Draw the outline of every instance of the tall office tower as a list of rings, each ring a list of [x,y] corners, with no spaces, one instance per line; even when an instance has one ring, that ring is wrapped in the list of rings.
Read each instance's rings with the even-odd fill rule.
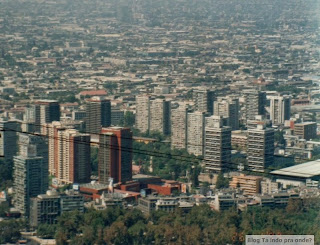
[[[14,157],[14,174],[13,172],[14,181],[13,185],[14,189],[14,193],[13,202],[15,207],[25,216],[29,217],[30,198],[35,197],[40,194],[45,193],[48,187],[48,167],[47,163],[43,158],[42,146],[37,145],[42,143],[42,139],[37,136],[33,136],[21,135],[20,139],[21,141],[21,146],[20,150],[19,155]]]
[[[172,148],[183,149],[187,149],[187,127],[188,113],[188,109],[184,107],[179,107],[179,108],[172,110],[171,117],[171,144]]]
[[[205,118],[205,112],[201,112],[197,111],[192,113],[188,113],[187,118],[187,151],[191,154],[195,154],[193,155],[199,156],[203,155],[204,151],[204,138]]]
[[[196,111],[205,112],[211,115],[213,114],[213,105],[215,97],[215,92],[204,88],[205,89],[198,89],[193,92],[193,98],[195,105],[195,109]]]
[[[139,95],[141,96],[136,96],[136,118],[135,127],[143,133],[148,132],[150,127],[150,96],[146,95]]]
[[[248,166],[249,170],[260,172],[264,172],[265,167],[267,167],[272,164],[273,164],[274,160],[274,130],[271,128],[267,128],[262,124],[258,124],[256,129],[249,129],[248,131],[247,152],[247,156]]]
[[[13,158],[16,154],[18,150],[18,142],[17,144],[18,136],[18,131],[21,131],[21,124],[17,121],[2,121],[0,118],[0,157],[4,157],[5,160],[12,160]]]
[[[266,97],[270,100],[270,120],[271,118],[273,124],[277,125],[282,124],[284,124],[285,120],[289,120],[290,119],[291,109],[291,97],[289,96],[270,96]]]
[[[76,183],[86,183],[90,181],[91,170],[90,161],[90,134],[80,134],[77,130],[65,127],[59,122],[54,122],[47,127],[48,132],[47,133],[49,140],[49,173],[57,178],[58,182],[63,184]]]
[[[156,99],[152,101],[151,100],[150,111],[150,126],[149,130],[152,131],[157,131],[165,135],[170,135],[171,127],[171,103],[170,101],[166,101],[162,99]]]
[[[19,133],[18,143],[19,145],[19,154],[17,155],[24,156],[28,156],[31,154],[33,154],[38,157],[42,157],[42,165],[41,172],[38,173],[41,175],[42,183],[44,186],[43,190],[48,188],[48,174],[49,176],[48,167],[48,142],[47,138],[41,135],[32,135],[23,133]]]
[[[231,168],[231,129],[229,126],[225,127],[223,126],[222,117],[220,116],[212,116],[206,118],[205,127],[205,146],[204,161],[206,170],[210,172],[219,172],[227,170]]]
[[[41,129],[40,126],[46,123],[50,123],[54,121],[59,121],[60,119],[60,106],[58,101],[52,100],[40,100],[35,102],[35,104],[31,107],[32,108],[27,110],[26,115],[30,120],[34,120],[36,132],[40,132]],[[34,110],[34,112],[31,111]],[[34,119],[33,117],[34,114]]]
[[[100,136],[99,155],[98,159],[99,163],[99,182],[105,184],[109,184],[109,177],[113,178],[114,182],[115,183],[128,181],[132,179],[132,133],[129,128],[115,127],[111,127],[107,128],[103,128]]]
[[[116,125],[120,125],[121,121],[122,123],[124,119],[124,113],[125,115],[124,111],[119,108],[115,107],[112,107],[111,110],[111,125],[116,126]]]
[[[99,99],[98,96],[97,98],[89,100],[86,106],[86,132],[92,134],[99,134],[101,130],[102,127],[107,127],[111,125],[111,104],[110,100]]]
[[[228,126],[230,126],[232,130],[238,130],[239,128],[239,109],[240,111],[239,104],[239,99],[235,97],[229,96],[227,97],[219,97],[214,103],[214,115],[218,116],[222,116],[225,118],[229,118],[228,121]]]
[[[256,115],[265,115],[266,94],[267,93],[263,92],[256,90],[248,90],[244,92],[245,98],[245,110],[246,118],[245,116],[246,122],[249,120],[254,120]]]

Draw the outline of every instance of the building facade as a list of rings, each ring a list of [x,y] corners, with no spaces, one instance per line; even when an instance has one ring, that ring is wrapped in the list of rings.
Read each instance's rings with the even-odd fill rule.
[[[187,124],[187,136],[188,134],[187,141],[187,151],[191,154],[193,154],[197,156],[202,156],[204,153],[204,139],[205,119],[205,112],[201,112],[197,111],[198,112],[188,113]]]
[[[102,127],[109,127],[111,124],[111,104],[110,100],[95,98],[96,99],[92,99],[88,100],[86,107],[86,132],[92,134],[99,134],[101,130]]]
[[[187,149],[187,131],[188,113],[188,109],[184,107],[180,108],[179,106],[179,108],[172,110],[171,117],[171,146],[172,148],[181,149]]]
[[[205,129],[205,139],[204,162],[206,170],[210,172],[219,172],[224,171],[230,169],[231,165],[231,128],[222,126],[222,118],[219,116],[212,116],[206,118]]]
[[[114,183],[130,181],[132,178],[132,133],[129,128],[113,127],[103,128],[100,135],[99,154],[99,182],[102,184],[109,184],[109,178],[111,177]]]
[[[285,120],[289,120],[290,119],[291,111],[291,97],[289,96],[268,96],[268,98],[270,101],[270,118],[273,124],[277,125],[282,124],[284,124]]]
[[[264,172],[265,167],[274,163],[274,130],[271,128],[266,128],[263,124],[257,125],[257,129],[249,129],[248,132],[247,155],[248,168],[253,171],[260,172]]]

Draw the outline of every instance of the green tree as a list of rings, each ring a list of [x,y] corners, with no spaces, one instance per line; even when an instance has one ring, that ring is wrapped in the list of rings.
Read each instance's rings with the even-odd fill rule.
[[[219,173],[216,184],[216,188],[218,189],[225,188],[229,187],[229,180],[227,178],[226,179],[222,173]]]
[[[40,224],[37,228],[37,236],[48,239],[51,239],[55,237],[56,230],[57,226],[53,224]]]
[[[0,244],[11,243],[15,243],[20,237],[20,230],[21,226],[18,221],[10,220],[5,220],[0,222]]]

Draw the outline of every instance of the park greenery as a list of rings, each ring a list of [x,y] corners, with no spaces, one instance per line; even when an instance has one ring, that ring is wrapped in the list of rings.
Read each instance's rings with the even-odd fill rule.
[[[139,209],[127,210],[116,208],[109,208],[105,210],[98,211],[93,209],[89,209],[84,213],[74,212],[65,212],[59,217],[57,225],[40,225],[37,232],[40,237],[49,238],[56,238],[57,244],[67,244],[68,240],[71,244],[112,244],[116,245],[129,244],[204,244],[243,244],[244,237],[248,234],[282,234],[286,235],[305,234],[310,234],[315,235],[316,241],[320,241],[320,226],[319,199],[290,199],[288,206],[284,209],[273,209],[258,207],[252,207],[245,211],[240,213],[233,209],[220,212],[213,211],[208,205],[195,206],[189,213],[185,213],[178,210],[173,213],[168,213],[161,211],[155,211],[147,215],[143,214]]]

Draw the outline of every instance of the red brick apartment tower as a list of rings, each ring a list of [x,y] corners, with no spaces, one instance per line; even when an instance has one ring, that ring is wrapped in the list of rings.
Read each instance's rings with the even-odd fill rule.
[[[107,128],[103,128],[101,132],[100,138],[99,153],[99,182],[104,184],[108,184],[109,177],[112,177],[114,179],[114,183],[122,182],[123,183],[132,179],[132,133],[129,128],[115,127],[111,127]]]

